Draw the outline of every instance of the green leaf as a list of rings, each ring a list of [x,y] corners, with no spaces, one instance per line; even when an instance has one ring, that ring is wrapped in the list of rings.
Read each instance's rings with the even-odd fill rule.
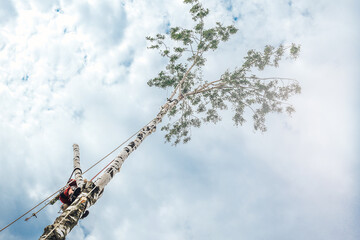
[[[165,134],[165,141],[170,142],[174,145],[189,142],[191,138],[191,128],[200,127],[203,122],[217,124],[221,119],[221,112],[229,108],[233,111],[232,118],[235,126],[240,126],[249,120],[245,116],[252,116],[254,130],[266,131],[266,119],[269,114],[285,112],[291,114],[296,110],[287,102],[290,97],[301,92],[301,88],[297,81],[289,79],[265,78],[259,78],[251,72],[256,71],[261,71],[268,67],[278,67],[282,59],[297,58],[300,50],[300,45],[293,44],[289,46],[280,45],[276,47],[267,44],[262,50],[250,49],[241,63],[237,57],[228,61],[239,61],[240,65],[232,71],[227,70],[220,76],[211,76],[204,80],[203,67],[206,63],[206,52],[210,50],[216,51],[220,44],[229,40],[232,35],[237,33],[238,29],[233,25],[225,26],[218,21],[213,27],[205,28],[206,23],[205,17],[209,14],[209,10],[203,7],[199,0],[187,0],[183,2],[190,5],[190,13],[194,23],[194,27],[190,29],[179,27],[171,27],[169,33],[163,34],[158,34],[153,37],[145,37],[151,44],[149,48],[158,50],[162,57],[166,59],[167,65],[156,77],[148,81],[148,85],[165,89],[178,90],[174,94],[181,94],[185,97],[180,103],[168,112],[169,123],[160,128]],[[181,81],[181,87],[176,87]]]

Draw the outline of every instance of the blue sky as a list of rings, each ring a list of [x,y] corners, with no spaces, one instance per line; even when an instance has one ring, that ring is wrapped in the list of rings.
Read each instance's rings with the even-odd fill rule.
[[[227,1],[208,0],[204,5],[210,9],[209,23],[221,21],[227,24],[234,23],[239,29],[239,33],[213,53],[209,53],[203,77],[211,79],[241,64],[244,54],[250,49],[260,49],[267,44],[298,43],[303,47],[298,61],[283,61],[278,69],[267,69],[259,75],[296,78],[302,86],[302,94],[291,100],[297,110],[292,117],[274,114],[267,119],[268,130],[265,134],[254,132],[250,121],[240,128],[234,127],[229,112],[223,112],[223,121],[215,126],[207,125],[192,131],[192,142],[175,147],[164,143],[163,133],[158,131],[147,139],[126,161],[121,171],[108,186],[99,202],[90,209],[90,215],[71,232],[67,239],[172,239],[248,239],[252,240],[265,239],[359,239],[359,138],[358,134],[359,106],[358,94],[359,32],[357,28],[359,4],[355,0],[335,1],[285,0]],[[166,32],[169,26],[192,26],[191,18],[187,13],[188,7],[181,2],[160,0],[148,1],[83,0],[75,1],[6,0],[0,2],[0,187],[0,224],[1,228],[56,190],[64,184],[72,171],[72,143],[80,144],[81,163],[84,169],[96,162],[153,118],[171,92],[147,87],[146,82],[164,68],[165,62],[156,52],[146,49],[145,36]],[[0,240],[35,239],[41,235],[44,227],[52,222],[58,214],[59,204],[40,213],[38,218],[26,222],[22,220],[0,233]],[[93,169],[86,176],[89,180],[97,172]]]

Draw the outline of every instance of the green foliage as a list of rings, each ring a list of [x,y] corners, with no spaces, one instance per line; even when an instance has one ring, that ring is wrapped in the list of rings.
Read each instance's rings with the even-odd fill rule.
[[[202,7],[198,0],[184,0],[185,3],[190,5],[190,13],[194,22],[194,26],[191,30],[180,27],[172,27],[167,35],[158,34],[154,37],[146,37],[151,44],[149,49],[157,49],[162,56],[168,59],[168,63],[165,69],[158,74],[158,76],[148,81],[148,85],[173,90],[172,97],[183,96],[179,104],[167,113],[171,121],[160,129],[166,131],[165,140],[175,145],[181,142],[185,143],[189,141],[191,136],[191,129],[200,127],[202,123],[216,123],[222,120],[219,111],[230,108],[234,112],[233,119],[235,125],[238,126],[246,123],[245,114],[247,110],[251,111],[255,130],[266,131],[265,119],[267,115],[272,112],[280,113],[286,111],[289,115],[295,110],[287,101],[292,95],[300,93],[301,89],[297,81],[283,78],[260,78],[252,74],[252,70],[256,69],[261,71],[268,67],[278,67],[281,59],[288,53],[291,59],[297,58],[301,47],[292,43],[290,47],[281,45],[276,48],[267,44],[263,51],[249,50],[241,66],[232,71],[227,71],[216,80],[210,81],[202,79],[202,67],[206,64],[205,52],[216,50],[220,43],[227,41],[230,37],[238,31],[233,25],[225,26],[218,22],[211,28],[205,28],[204,19],[209,14],[209,10]]]

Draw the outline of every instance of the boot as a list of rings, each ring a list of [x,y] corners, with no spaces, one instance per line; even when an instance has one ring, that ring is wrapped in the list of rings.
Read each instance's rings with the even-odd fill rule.
[[[84,219],[85,218],[89,215],[89,211],[87,209],[83,214],[80,219]]]

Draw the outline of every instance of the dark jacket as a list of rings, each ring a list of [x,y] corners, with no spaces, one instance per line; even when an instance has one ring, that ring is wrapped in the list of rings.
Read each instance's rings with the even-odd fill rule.
[[[77,187],[76,180],[72,179],[71,179],[68,184],[68,186],[64,191],[60,193],[59,198],[62,203],[70,205],[73,202],[70,199],[71,195],[70,197],[69,191],[71,188],[75,188]]]

